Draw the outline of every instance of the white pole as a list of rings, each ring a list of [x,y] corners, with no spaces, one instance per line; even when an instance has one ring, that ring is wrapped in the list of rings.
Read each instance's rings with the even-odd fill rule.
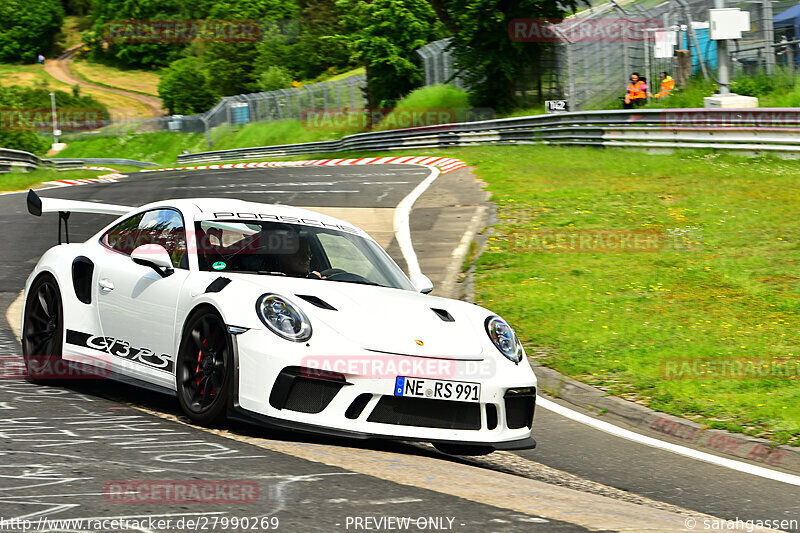
[[[58,143],[58,129],[56,109],[55,96],[54,92],[50,92],[51,100],[52,121],[54,141],[54,145]]]

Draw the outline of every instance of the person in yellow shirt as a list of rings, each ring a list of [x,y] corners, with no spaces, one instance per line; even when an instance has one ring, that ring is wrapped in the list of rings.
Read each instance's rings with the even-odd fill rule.
[[[631,82],[627,87],[627,91],[624,100],[624,109],[631,109],[635,106],[643,105],[646,101],[647,95],[647,84],[642,80],[640,78],[638,72],[631,73]]]
[[[666,72],[661,72],[660,91],[652,96],[655,98],[661,98],[670,95],[675,85],[675,80]]]

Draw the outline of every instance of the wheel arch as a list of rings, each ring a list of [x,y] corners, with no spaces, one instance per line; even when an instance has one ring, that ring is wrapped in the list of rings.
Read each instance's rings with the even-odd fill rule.
[[[198,303],[187,312],[181,326],[175,356],[174,372],[173,377],[175,381],[176,394],[180,394],[180,390],[178,382],[178,375],[180,362],[181,350],[185,338],[188,332],[188,327],[192,320],[203,312],[212,312],[219,316],[226,329],[231,349],[232,371],[231,388],[225,410],[226,415],[233,414],[238,406],[239,390],[239,362],[238,345],[236,339],[236,335],[231,334],[227,329],[228,325],[225,316],[221,311],[218,306],[209,301],[203,301]]]

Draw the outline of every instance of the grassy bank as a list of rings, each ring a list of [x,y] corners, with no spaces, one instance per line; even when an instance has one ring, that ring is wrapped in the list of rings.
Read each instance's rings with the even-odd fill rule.
[[[178,155],[184,151],[197,152],[208,150],[204,134],[189,134],[166,132],[155,133],[129,133],[118,136],[77,136],[65,139],[68,145],[58,157],[115,157],[154,162],[166,166],[175,165]],[[337,139],[351,132],[324,130],[308,130],[298,121],[288,120],[271,123],[253,123],[229,132],[225,126],[214,129],[210,135],[213,143],[212,150],[216,150],[330,140]]]
[[[531,355],[541,363],[615,394],[666,412],[691,418],[708,425],[800,445],[800,389],[797,376],[743,374],[744,379],[710,379],[699,373],[670,373],[683,359],[760,365],[762,361],[796,365],[800,360],[798,313],[800,309],[800,248],[797,237],[800,225],[793,213],[800,196],[796,186],[797,162],[710,154],[655,155],[626,151],[526,146],[459,150],[459,155],[477,169],[477,176],[487,182],[498,207],[499,225],[477,267],[476,294],[478,302],[498,311],[513,323]],[[613,248],[607,239],[584,247],[580,235],[602,235],[643,229],[663,238],[654,250]],[[563,236],[562,247],[548,248],[559,233]],[[578,235],[577,246],[570,250],[572,235]]]
[[[75,60],[70,65],[70,72],[87,82],[102,86],[158,97],[158,85],[161,75],[157,72],[132,69],[125,70],[86,60]]]

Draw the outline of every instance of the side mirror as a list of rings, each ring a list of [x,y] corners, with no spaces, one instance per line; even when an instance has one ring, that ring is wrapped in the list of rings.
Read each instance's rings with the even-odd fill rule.
[[[428,277],[421,273],[416,273],[411,275],[410,279],[413,285],[416,287],[418,291],[424,294],[428,294],[433,290],[434,286],[432,282]]]
[[[131,259],[137,264],[149,267],[156,271],[162,277],[167,277],[173,273],[173,266],[171,258],[168,252],[163,246],[156,244],[147,244],[137,247],[131,254]]]

